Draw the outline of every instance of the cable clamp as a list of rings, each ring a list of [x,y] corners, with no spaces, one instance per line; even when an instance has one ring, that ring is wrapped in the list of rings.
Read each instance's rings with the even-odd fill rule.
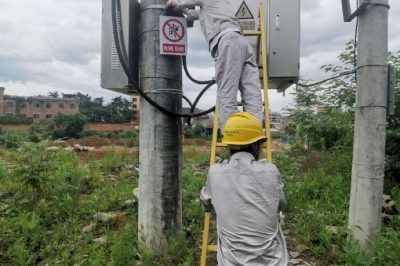
[[[178,90],[164,89],[158,89],[160,90],[157,90],[143,91],[148,94],[151,93],[165,93],[177,95],[181,95],[183,94],[182,91]]]
[[[387,65],[385,64],[386,65],[376,64],[365,64],[367,65],[363,65],[357,66],[356,70],[357,69],[358,70],[364,67],[385,67],[386,69]]]

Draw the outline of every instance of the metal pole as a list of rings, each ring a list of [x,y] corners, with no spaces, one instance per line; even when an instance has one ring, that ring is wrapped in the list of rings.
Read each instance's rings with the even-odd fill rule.
[[[139,186],[139,240],[145,247],[157,252],[164,248],[170,235],[174,234],[181,226],[182,207],[181,199],[182,145],[182,120],[177,118],[168,116],[157,110],[146,102],[142,100],[140,116],[140,152],[139,157],[140,163]],[[141,0],[140,30],[140,83],[143,90],[159,104],[172,111],[181,112],[182,106],[182,81],[181,58],[177,56],[161,56],[159,49],[159,17],[163,12],[165,0]]]
[[[352,239],[358,241],[364,250],[369,250],[375,246],[377,234],[380,232],[382,197],[383,192],[385,149],[386,127],[387,91],[387,66],[388,44],[388,8],[381,5],[371,5],[359,15],[359,32],[357,82],[357,89],[355,119],[353,155],[351,190],[349,217],[349,228]],[[374,3],[383,4],[388,4],[388,0],[375,0]],[[360,5],[367,1],[361,0]]]

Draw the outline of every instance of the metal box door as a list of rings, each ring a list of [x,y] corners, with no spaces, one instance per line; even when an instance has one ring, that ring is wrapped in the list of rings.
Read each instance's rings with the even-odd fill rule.
[[[101,58],[101,87],[107,89],[122,93],[131,95],[136,94],[135,91],[129,90],[125,87],[128,83],[128,78],[122,67],[115,47],[114,38],[112,27],[112,0],[102,0],[102,25]],[[129,66],[135,79],[134,82],[138,83],[139,69],[138,65],[139,57],[139,42],[138,33],[140,5],[137,0],[121,0],[121,14],[117,14],[117,20],[122,18],[121,23],[123,30],[125,45],[129,60]]]

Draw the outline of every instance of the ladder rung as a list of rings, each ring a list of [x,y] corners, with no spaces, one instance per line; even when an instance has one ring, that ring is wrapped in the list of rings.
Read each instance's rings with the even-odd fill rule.
[[[244,36],[261,36],[261,31],[245,31],[243,32]]]
[[[228,145],[220,142],[217,142],[216,145],[218,147],[228,147]]]
[[[217,252],[217,245],[208,245],[207,250],[207,251],[216,252]]]

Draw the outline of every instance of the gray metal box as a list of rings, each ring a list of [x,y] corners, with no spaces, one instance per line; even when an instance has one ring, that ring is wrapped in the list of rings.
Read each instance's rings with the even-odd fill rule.
[[[293,81],[297,80],[299,75],[300,45],[300,0],[269,0],[268,11],[268,47],[268,72],[270,79],[275,79],[286,78],[289,82],[292,78]]]
[[[283,91],[297,81],[299,77],[300,45],[300,0],[232,0],[231,4],[233,11],[240,21],[243,30],[259,30],[259,7],[261,3],[265,9],[265,23],[267,43],[267,51],[269,88]],[[247,37],[257,55],[258,64],[262,64],[260,45],[257,41],[257,37]]]
[[[102,0],[103,7],[102,10],[102,25],[101,58],[101,87],[107,89],[126,94],[135,94],[135,91],[129,90],[125,86],[129,83],[128,78],[122,67],[115,47],[114,38],[112,27],[112,17],[111,13],[112,9],[112,0]],[[122,23],[125,45],[129,59],[128,63],[136,83],[138,82],[138,35],[139,13],[139,4],[137,0],[121,0],[121,14],[117,14],[117,20],[122,18],[121,25]]]

